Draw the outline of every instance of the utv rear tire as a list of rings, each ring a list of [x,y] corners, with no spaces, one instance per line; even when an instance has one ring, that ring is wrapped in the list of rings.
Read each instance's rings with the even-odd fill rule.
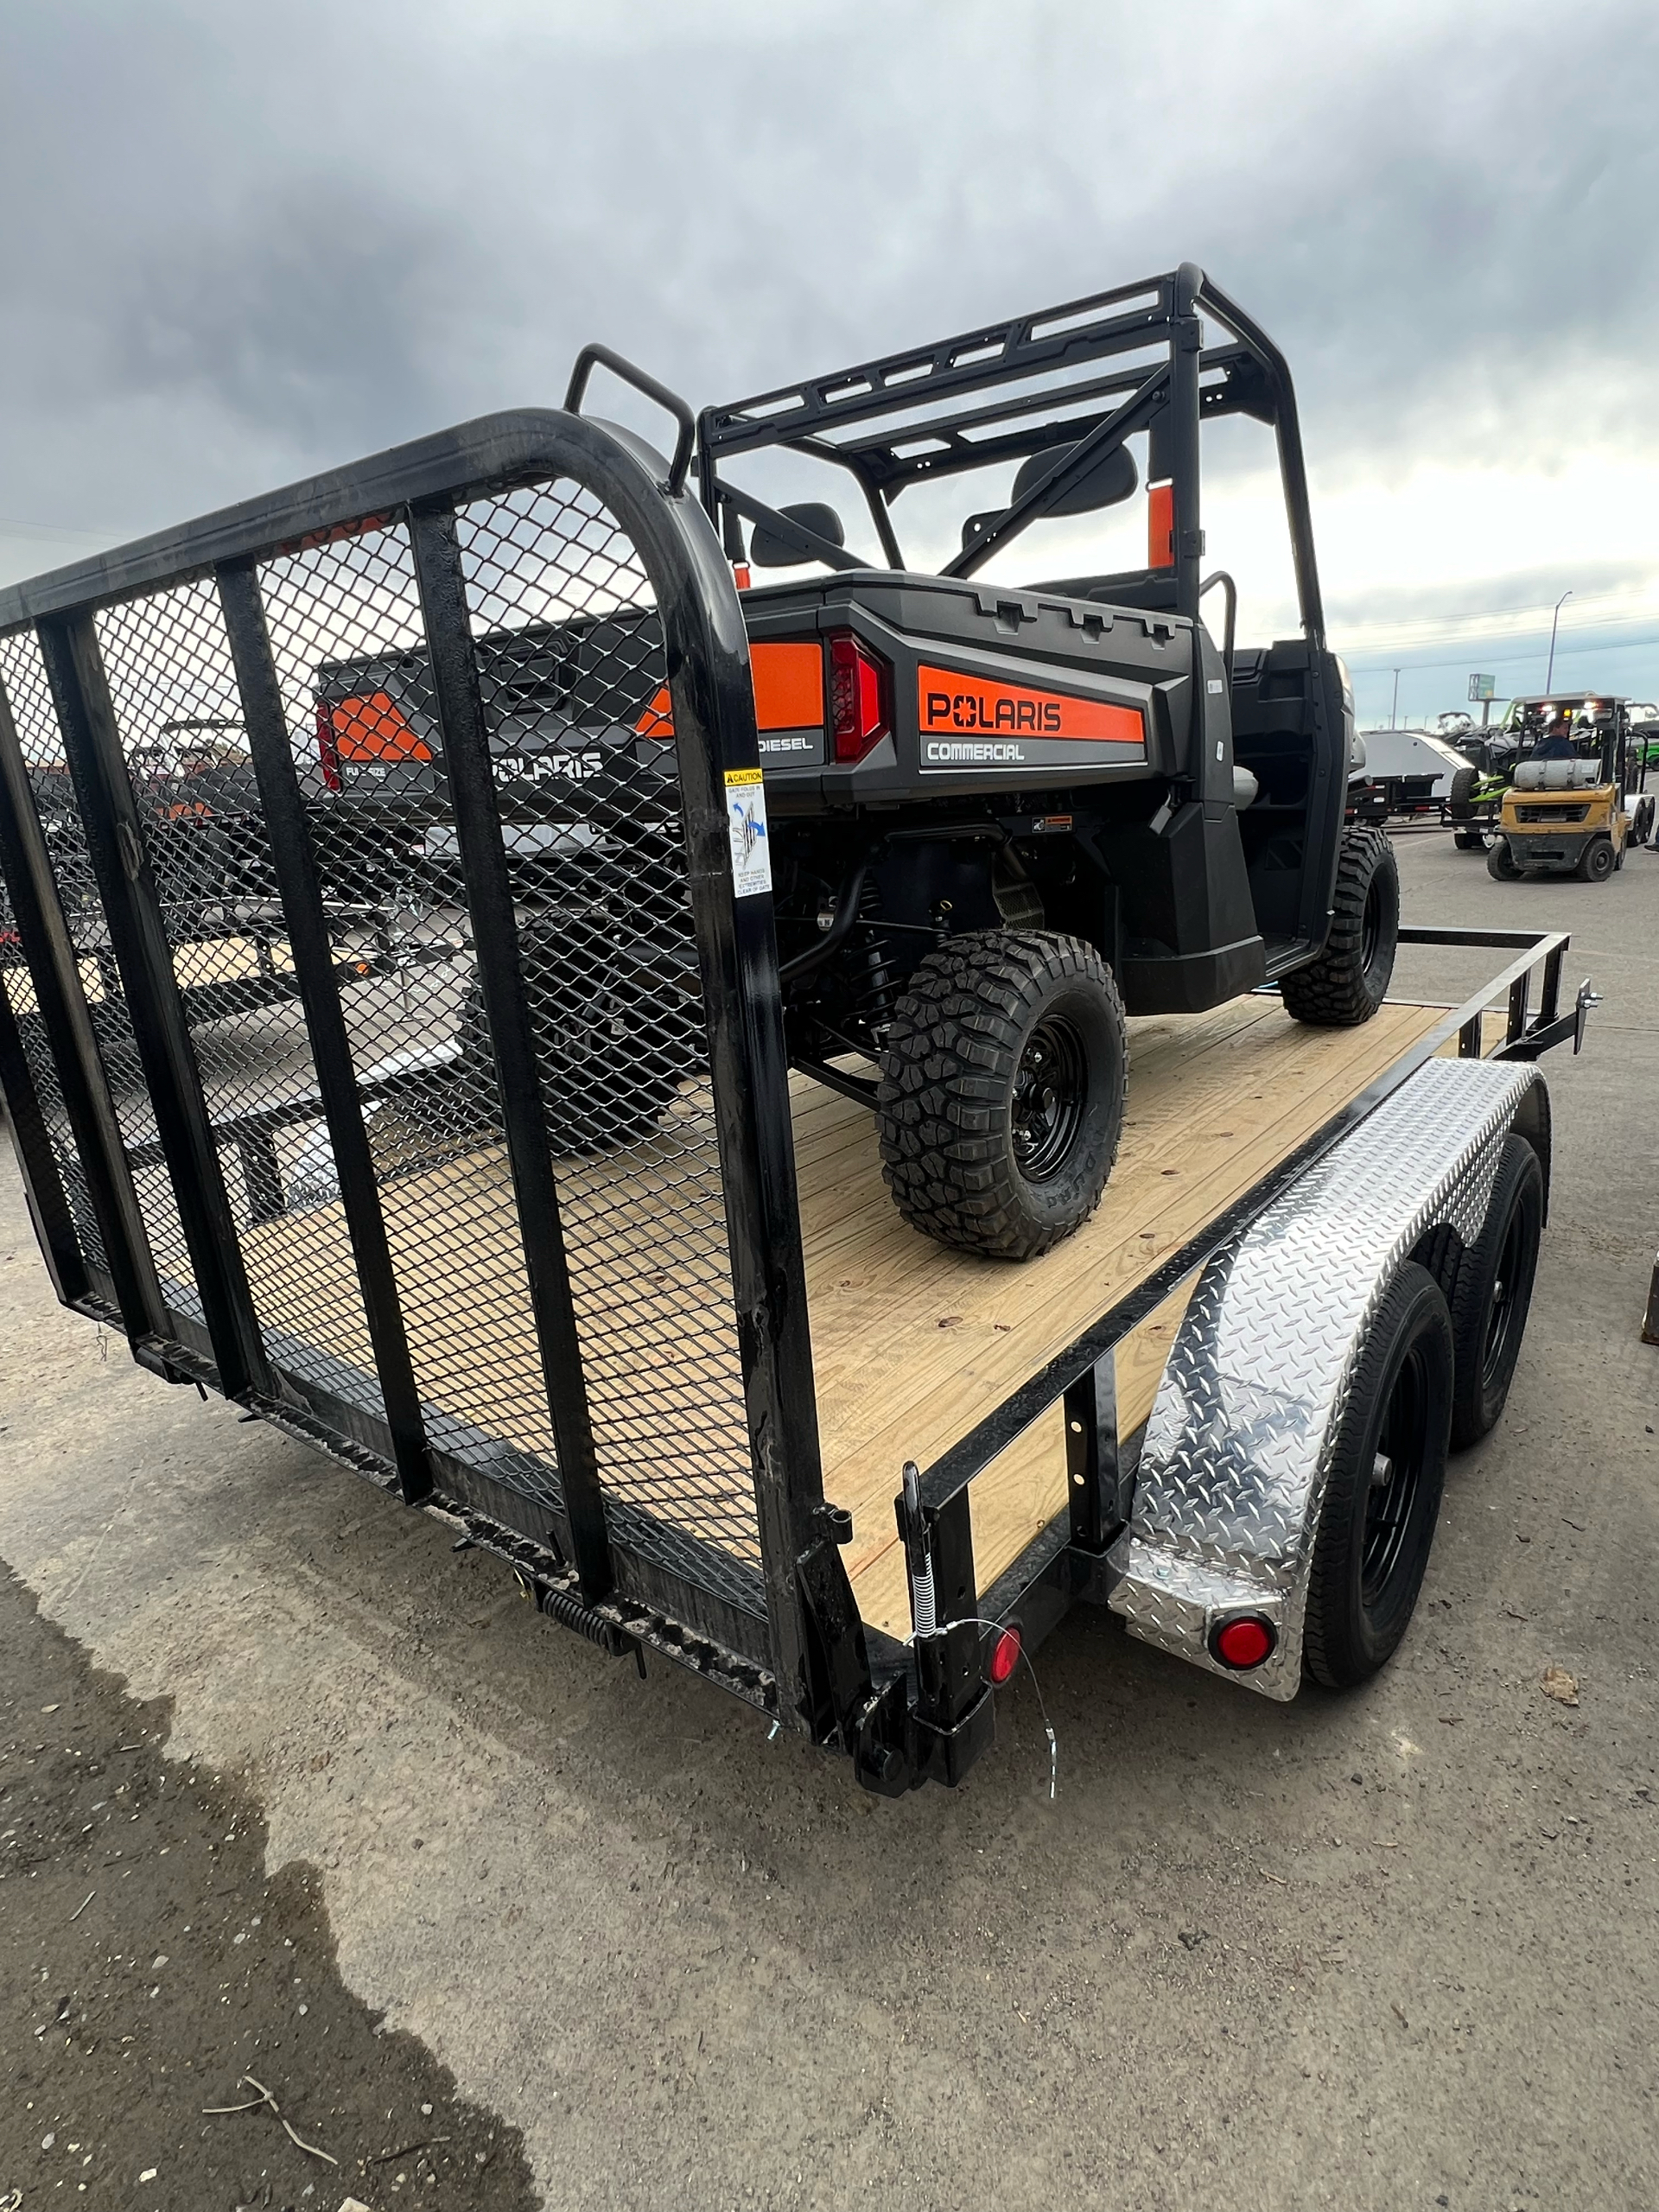
[[[1315,961],[1284,976],[1281,987],[1284,1007],[1294,1019],[1312,1027],[1353,1027],[1371,1019],[1387,995],[1397,947],[1400,899],[1397,863],[1387,833],[1370,826],[1350,826],[1344,832],[1333,902],[1333,916],[1325,947]]]
[[[1512,858],[1508,838],[1500,836],[1495,839],[1487,854],[1487,868],[1489,874],[1495,880],[1506,882],[1518,881],[1523,873]]]
[[[1478,828],[1457,831],[1454,840],[1456,849],[1461,852],[1481,853],[1486,851],[1486,842],[1484,835]]]
[[[1473,795],[1478,782],[1478,771],[1471,765],[1456,770],[1448,786],[1447,812],[1453,822],[1466,822],[1473,818]]]
[[[1410,1262],[1399,1269],[1383,1295],[1361,1346],[1333,1448],[1315,1539],[1304,1629],[1304,1667],[1311,1678],[1333,1691],[1352,1688],[1377,1672],[1397,1649],[1414,1609],[1436,1527],[1444,1484],[1452,1398],[1454,1361],[1452,1325],[1441,1289],[1427,1270]]]
[[[1008,930],[965,934],[925,958],[899,1000],[883,1051],[877,1117],[885,1176],[899,1211],[910,1224],[942,1244],[987,1256],[1022,1262],[1044,1252],[1073,1232],[1096,1209],[1116,1154],[1126,1095],[1128,1037],[1122,1001],[1108,966],[1085,941],[1046,932]]]
[[[1511,1134],[1502,1148],[1484,1225],[1459,1260],[1451,1307],[1456,1367],[1450,1444],[1454,1450],[1467,1448],[1489,1433],[1500,1417],[1510,1390],[1528,1318],[1541,1238],[1545,1184],[1537,1154],[1525,1139]]]

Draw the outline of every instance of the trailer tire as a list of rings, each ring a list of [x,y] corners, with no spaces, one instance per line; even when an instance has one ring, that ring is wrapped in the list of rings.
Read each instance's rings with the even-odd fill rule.
[[[1448,786],[1447,813],[1453,822],[1466,822],[1473,818],[1473,796],[1479,780],[1478,771],[1471,765],[1456,770]]]
[[[1398,869],[1393,849],[1385,831],[1368,825],[1352,825],[1344,830],[1333,900],[1332,919],[1325,946],[1316,960],[1285,976],[1280,987],[1286,1010],[1296,1020],[1311,1027],[1353,1027],[1371,1019],[1387,995],[1397,947],[1400,900]]]
[[[1116,1154],[1127,1090],[1128,1035],[1122,1001],[1109,969],[1094,947],[1076,938],[1030,930],[965,933],[921,961],[898,1001],[883,1049],[877,1111],[885,1178],[903,1218],[938,1243],[989,1257],[1026,1261],[1060,1243],[1096,1210]]]
[[[1311,1679],[1333,1691],[1352,1688],[1380,1670],[1399,1645],[1415,1606],[1436,1526],[1446,1471],[1454,1382],[1452,1324],[1440,1287],[1425,1268],[1407,1262],[1392,1278],[1371,1319],[1351,1375],[1331,1458],[1316,1532],[1304,1626],[1304,1668]]]
[[[1487,868],[1489,874],[1495,880],[1508,882],[1520,880],[1522,872],[1512,857],[1508,839],[1499,835],[1487,851]]]
[[[1511,1133],[1503,1145],[1484,1223],[1459,1262],[1451,1306],[1456,1368],[1451,1433],[1452,1449],[1465,1449],[1491,1432],[1501,1416],[1510,1387],[1526,1325],[1541,1239],[1544,1197],[1543,1174],[1537,1154],[1527,1140]]]

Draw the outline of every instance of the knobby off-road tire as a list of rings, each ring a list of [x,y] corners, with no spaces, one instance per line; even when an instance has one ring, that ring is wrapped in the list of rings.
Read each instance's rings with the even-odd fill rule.
[[[1467,1448],[1489,1433],[1497,1422],[1508,1395],[1522,1340],[1533,1291],[1542,1230],[1545,1183],[1537,1154],[1523,1138],[1510,1134],[1502,1147],[1486,1217],[1480,1233],[1459,1259],[1451,1306],[1456,1368],[1451,1433],[1452,1449]]]
[[[1473,818],[1473,794],[1479,780],[1478,770],[1471,766],[1464,766],[1454,772],[1448,788],[1446,813],[1453,822],[1466,822]]]
[[[1347,1689],[1375,1674],[1397,1649],[1414,1608],[1433,1541],[1444,1484],[1454,1378],[1453,1332],[1445,1299],[1433,1275],[1413,1262],[1401,1267],[1383,1294],[1361,1347],[1336,1440],[1317,1529],[1304,1630],[1304,1671],[1327,1689]]]
[[[1008,931],[964,934],[920,963],[897,1004],[883,1053],[877,1116],[885,1177],[904,1219],[942,1244],[995,1258],[1024,1261],[1048,1249],[1075,1230],[1096,1208],[1117,1150],[1126,1092],[1128,1041],[1122,1003],[1108,966],[1085,941],[1045,931]]]
[[[1497,880],[1510,882],[1520,880],[1522,872],[1512,857],[1508,838],[1497,836],[1488,850],[1486,864],[1489,875]]]
[[[1397,948],[1400,898],[1398,871],[1393,848],[1385,832],[1369,825],[1351,825],[1344,830],[1333,904],[1333,917],[1325,948],[1316,960],[1283,977],[1281,988],[1285,1007],[1299,1022],[1319,1027],[1356,1026],[1370,1019],[1386,996]]]

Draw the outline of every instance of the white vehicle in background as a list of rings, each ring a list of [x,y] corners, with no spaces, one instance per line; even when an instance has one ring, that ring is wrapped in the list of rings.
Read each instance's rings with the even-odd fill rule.
[[[1379,820],[1391,817],[1431,815],[1440,820],[1452,795],[1453,779],[1467,771],[1462,791],[1472,789],[1477,773],[1474,763],[1444,737],[1428,730],[1376,728],[1363,732],[1365,762],[1363,778],[1350,781],[1350,803],[1363,818]]]

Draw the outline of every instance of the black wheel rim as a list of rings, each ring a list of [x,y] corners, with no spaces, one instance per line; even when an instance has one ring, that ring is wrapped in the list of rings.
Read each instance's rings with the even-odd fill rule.
[[[1377,878],[1374,875],[1368,888],[1362,917],[1361,955],[1362,971],[1369,974],[1376,961],[1382,933],[1381,901]]]
[[[1522,1208],[1516,1205],[1508,1223],[1495,1280],[1482,1357],[1482,1385],[1489,1386],[1503,1373],[1518,1313],[1517,1280],[1525,1248],[1526,1224]]]
[[[1366,1513],[1361,1565],[1361,1601],[1367,1612],[1376,1613],[1408,1551],[1408,1538],[1427,1452],[1428,1381],[1423,1353],[1414,1347],[1408,1355],[1392,1389],[1376,1450]]]
[[[1039,1021],[1027,1039],[1016,1071],[1012,1100],[1013,1144],[1016,1166],[1028,1182],[1044,1181],[1059,1168],[1071,1149],[1084,1116],[1087,1093],[1087,1062],[1081,1038],[1071,1021],[1050,1015]]]

